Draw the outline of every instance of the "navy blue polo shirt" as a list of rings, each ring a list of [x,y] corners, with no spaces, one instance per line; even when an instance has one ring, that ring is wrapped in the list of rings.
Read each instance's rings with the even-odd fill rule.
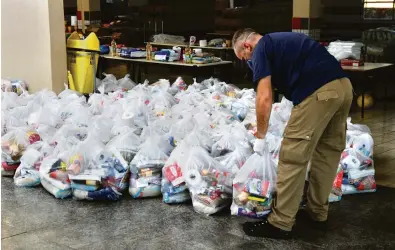
[[[268,34],[262,37],[257,44],[253,52],[252,59],[253,79],[256,88],[261,79],[271,74],[272,86],[278,89],[287,99],[292,101],[294,105],[301,103],[305,98],[309,96],[325,84],[334,80],[342,78],[346,76],[338,61],[321,45],[304,34],[288,32],[280,32]]]

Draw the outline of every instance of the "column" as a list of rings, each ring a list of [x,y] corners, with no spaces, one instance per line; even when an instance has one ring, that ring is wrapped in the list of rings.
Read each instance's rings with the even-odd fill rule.
[[[85,33],[85,29],[89,26],[90,26],[101,23],[100,0],[77,0],[77,13],[78,25],[78,29],[82,29]]]
[[[303,33],[311,37],[316,40],[320,40],[320,26],[321,6],[321,0],[293,0],[293,10],[292,27],[292,31],[295,32]]]
[[[67,82],[67,72],[66,47],[64,25],[63,0],[1,0],[1,30],[2,40],[1,44],[2,54],[2,61],[1,65],[2,77],[7,77],[24,80],[28,83],[30,91],[35,92],[44,89],[48,89],[58,93],[64,89],[64,83]]]

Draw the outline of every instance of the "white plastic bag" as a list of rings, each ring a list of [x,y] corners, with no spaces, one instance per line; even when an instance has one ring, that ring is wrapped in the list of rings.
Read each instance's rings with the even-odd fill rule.
[[[186,90],[187,86],[187,85],[182,78],[183,77],[178,77],[175,82],[174,82],[169,90],[169,92],[173,95],[174,95],[179,92],[182,91]]]
[[[362,133],[372,134],[371,133],[371,131],[368,126],[359,124],[355,124],[351,123],[351,117],[347,118],[347,130],[350,131],[358,131]]]
[[[170,113],[171,107],[176,104],[174,97],[167,92],[165,91],[158,91],[152,94],[152,100],[149,104],[148,107],[152,110],[154,115],[158,117],[161,116],[169,115]]]
[[[164,202],[169,204],[172,203],[182,203],[187,201],[191,199],[182,171],[181,167],[183,163],[182,160],[185,159],[185,155],[189,153],[190,147],[187,143],[183,142],[179,146],[175,148],[166,162],[162,170],[162,175],[161,190]]]
[[[170,146],[165,138],[160,136],[151,136],[144,143],[141,148],[132,161],[130,165],[130,169],[131,173],[129,191],[130,195],[134,198],[151,197],[159,196],[161,193],[161,188],[162,168],[167,160],[170,153],[169,150],[169,146]]]
[[[148,121],[149,111],[146,105],[140,102],[133,104],[132,106],[126,107],[122,116],[122,119],[128,120],[131,119],[136,126],[142,128],[143,128],[148,125]]]
[[[97,138],[102,142],[106,144],[108,142],[112,139],[114,135],[113,135],[111,131],[114,124],[112,119],[102,116],[95,116],[91,122],[91,126],[89,127],[89,131],[91,132],[93,136]]]
[[[196,212],[208,215],[213,214],[223,209],[231,203],[231,188],[232,178],[231,174],[225,171],[223,166],[215,160],[201,147],[193,147],[186,156],[186,159],[181,167],[182,169],[182,174],[184,177],[191,194],[193,206]]]
[[[184,139],[190,131],[192,131],[195,126],[196,122],[194,118],[191,116],[182,119],[175,123],[170,129],[169,135],[168,137],[171,145],[176,146],[177,146],[177,142],[178,143]]]
[[[6,110],[11,109],[18,106],[17,100],[18,96],[16,93],[12,92],[3,92],[2,95],[2,99],[1,106],[2,110]]]
[[[47,107],[42,107],[41,109],[36,112],[30,114],[28,120],[28,124],[33,127],[36,128],[40,127],[42,125],[48,125],[56,128],[62,124],[62,121],[59,113],[54,113]]]
[[[141,143],[140,138],[133,132],[135,131],[129,131],[129,132],[115,136],[112,140],[107,143],[106,147],[109,148],[114,148],[118,151],[120,152],[120,153],[127,163],[131,162],[138,151]]]
[[[127,74],[122,78],[118,80],[118,83],[117,81],[119,87],[126,90],[130,90],[134,88],[136,85],[137,84],[130,79],[130,75],[128,74]]]
[[[50,193],[56,198],[64,199],[65,198],[70,197],[72,193],[70,183],[66,181],[64,182],[61,181],[57,179],[50,177],[51,172],[52,170],[51,169],[59,168],[63,165],[64,165],[61,160],[55,157],[49,157],[42,162],[40,169],[40,177],[42,186]],[[68,180],[68,176],[66,177],[67,173],[65,176]]]
[[[228,133],[224,134],[221,139],[215,143],[214,143],[212,147],[211,154],[214,157],[218,157],[223,156],[232,152],[236,149],[238,143],[239,143],[232,134]]]
[[[34,130],[30,128],[26,127],[20,127],[12,130],[3,136],[2,135],[1,142],[2,154],[7,156],[6,161],[9,162],[18,162],[22,156],[24,152],[29,145],[41,140],[40,135]]]
[[[260,218],[268,214],[271,208],[271,204],[276,187],[277,174],[276,169],[272,161],[267,146],[264,151],[260,154],[255,153],[247,159],[243,167],[243,170],[237,173],[233,181],[233,202],[231,208],[231,215],[241,215],[256,218]]]
[[[222,156],[220,156],[214,159],[216,160],[222,164],[227,170],[233,174],[237,174],[239,170],[241,170],[243,166],[247,160],[252,154],[252,152],[251,147],[247,146],[238,145],[234,151]]]
[[[103,88],[104,90],[103,94],[104,93],[106,93],[114,91],[117,89],[117,83],[118,83],[116,78],[114,75],[110,74],[103,73],[103,75],[106,77],[100,81],[102,82],[99,82],[96,87],[98,88],[96,89]]]
[[[113,102],[113,101],[109,96],[104,94],[104,90],[102,86],[99,90],[100,92],[100,94],[95,93],[91,95],[90,96],[88,102],[91,111],[93,115],[103,114],[102,113],[103,111],[105,106],[106,106]]]
[[[16,171],[14,177],[14,185],[22,187],[31,187],[39,185],[40,183],[39,165],[45,156],[45,154],[50,154],[52,148],[47,145],[44,148],[44,150],[49,149],[49,152],[41,152],[37,149],[41,149],[40,145],[43,142],[35,142],[38,146],[30,147],[26,150],[21,158],[21,164]]]

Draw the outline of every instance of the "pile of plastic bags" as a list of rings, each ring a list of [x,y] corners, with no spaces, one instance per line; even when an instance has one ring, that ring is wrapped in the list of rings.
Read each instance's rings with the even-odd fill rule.
[[[293,107],[291,102],[285,99],[273,105],[269,125],[264,152],[254,152],[252,147],[255,141],[256,126],[255,93],[252,89],[241,89],[212,78],[188,86],[180,76],[173,84],[163,79],[150,85],[146,82],[136,85],[126,76],[118,81],[110,74],[100,82],[99,93],[91,94],[88,101],[77,92],[67,89],[58,95],[45,89],[32,95],[25,91],[21,95],[11,92],[4,92],[2,96],[2,175],[14,176],[15,185],[25,187],[41,185],[56,198],[72,197],[79,200],[120,200],[127,191],[132,198],[162,197],[165,203],[183,203],[192,200],[193,207],[199,213],[210,215],[231,206],[232,214],[258,218],[269,212],[276,187],[278,156],[284,131]],[[373,142],[364,128],[350,124],[346,149],[341,161],[339,171],[342,175],[336,194],[347,193],[346,188],[354,188],[356,192],[373,190],[374,172],[371,159]]]

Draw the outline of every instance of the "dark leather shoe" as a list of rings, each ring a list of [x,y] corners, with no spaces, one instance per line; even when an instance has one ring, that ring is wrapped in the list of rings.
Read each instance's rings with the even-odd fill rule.
[[[257,222],[247,222],[243,224],[243,231],[244,231],[246,235],[256,237],[261,237],[277,239],[287,239],[291,238],[291,233],[292,232],[283,230],[272,225],[265,219],[263,221]]]
[[[297,214],[296,219],[297,223],[298,221],[302,221],[310,227],[314,229],[326,232],[328,228],[328,222],[327,220],[323,221],[317,221],[311,218],[311,217],[308,212],[304,209],[301,209]]]

